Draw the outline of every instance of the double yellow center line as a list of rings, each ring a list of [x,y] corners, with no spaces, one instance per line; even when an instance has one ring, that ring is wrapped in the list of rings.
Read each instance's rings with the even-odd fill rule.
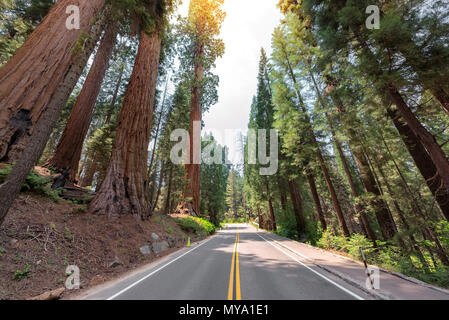
[[[228,300],[233,300],[234,294],[234,270],[235,272],[236,294],[236,300],[241,300],[240,278],[239,269],[239,256],[238,252],[239,240],[239,233],[237,233],[236,236],[236,240],[234,246],[233,255],[231,265],[228,293]]]

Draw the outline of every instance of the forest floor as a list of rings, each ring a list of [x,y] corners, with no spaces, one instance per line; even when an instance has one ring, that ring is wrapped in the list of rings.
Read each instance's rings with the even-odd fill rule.
[[[62,199],[57,204],[50,199],[32,194],[23,193],[16,201],[0,230],[0,299],[28,299],[53,290],[65,288],[67,266],[76,265],[80,270],[80,285],[83,289],[103,283],[128,271],[171,253],[186,245],[188,237],[193,241],[201,240],[201,238],[183,231],[171,216],[154,215],[149,221],[138,221],[132,217],[125,217],[114,220],[86,213],[85,207]],[[170,245],[157,254],[151,249],[154,242],[153,233],[159,236],[158,242],[164,241]],[[150,250],[145,256],[140,250],[145,246]],[[70,293],[66,290],[62,296]]]

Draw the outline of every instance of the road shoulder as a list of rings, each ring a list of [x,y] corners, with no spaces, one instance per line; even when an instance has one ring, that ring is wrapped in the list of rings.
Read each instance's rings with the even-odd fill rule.
[[[449,291],[441,288],[430,285],[404,275],[378,268],[379,272],[379,284],[380,288],[375,290],[369,289],[366,284],[367,279],[365,267],[361,262],[302,243],[270,233],[261,230],[258,231],[281,247],[302,258],[312,263],[321,269],[333,274],[339,278],[353,286],[355,286],[366,293],[380,300],[414,300],[418,299],[429,300],[449,300]]]

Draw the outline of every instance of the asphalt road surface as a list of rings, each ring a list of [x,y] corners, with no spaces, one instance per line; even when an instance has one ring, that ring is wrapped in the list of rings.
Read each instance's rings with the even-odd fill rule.
[[[371,299],[364,292],[319,269],[293,253],[287,251],[269,239],[269,233],[258,231],[250,225],[230,225],[227,229],[219,232],[215,236],[175,253],[137,273],[103,287],[87,294],[83,299],[132,300],[354,300]]]

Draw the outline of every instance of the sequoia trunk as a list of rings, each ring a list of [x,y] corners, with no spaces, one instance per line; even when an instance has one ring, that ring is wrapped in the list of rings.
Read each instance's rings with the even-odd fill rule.
[[[345,220],[340,204],[328,170],[323,157],[317,141],[314,132],[310,129],[312,141],[318,151],[316,151],[320,166],[323,174],[331,196],[334,208],[336,212],[338,221],[339,221],[340,228],[342,232],[345,237],[350,237],[350,233]]]
[[[52,8],[42,22],[14,55],[0,70],[0,161],[14,162],[34,131],[37,123],[42,118],[50,103],[61,88],[62,84],[75,66],[75,53],[86,52],[84,43],[88,40],[87,36],[97,20],[97,16],[104,4],[104,0],[93,0],[89,1],[75,0],[59,0]],[[66,21],[69,17],[66,13],[66,8],[71,5],[77,5],[81,12],[80,21],[80,29],[67,30]],[[64,105],[66,101],[61,101]]]
[[[37,163],[44,149],[54,127],[61,113],[63,107],[67,101],[77,82],[87,61],[95,46],[105,25],[109,10],[108,8],[104,14],[97,19],[91,29],[89,30],[81,51],[73,54],[69,63],[70,67],[59,84],[57,92],[52,96],[48,103],[46,110],[42,114],[41,120],[36,124],[35,129],[24,149],[19,155],[18,159],[11,172],[4,183],[0,185],[0,226],[3,222],[5,217],[14,201],[19,194],[20,190],[33,166]]]
[[[347,159],[345,155],[340,141],[338,140],[332,121],[328,115],[326,114],[333,138],[345,172],[352,194],[355,198],[359,198],[359,194],[357,190],[356,185],[348,165]],[[356,212],[360,215],[361,223],[362,221],[362,226],[366,233],[369,239],[376,242],[376,237],[374,232],[370,225],[367,217],[363,207],[359,204],[355,204],[355,208]]]
[[[299,236],[300,236],[305,233],[305,223],[303,209],[301,196],[297,189],[297,187],[295,181],[291,180],[288,181],[288,182],[290,194],[293,206]]]
[[[188,181],[187,189],[184,193],[184,198],[188,198],[189,205],[196,215],[200,216],[200,164],[196,163],[200,150],[195,150],[195,146],[201,143],[200,136],[195,136],[195,132],[194,128],[196,123],[201,123],[202,119],[202,108],[201,99],[202,91],[201,84],[204,74],[204,69],[200,61],[195,64],[195,84],[192,89],[191,100],[190,127],[190,148],[189,153],[190,159],[189,163],[185,165],[186,173],[186,177]],[[195,56],[197,57],[197,60],[204,55],[203,47],[200,43],[196,50]]]
[[[323,231],[327,230],[327,224],[325,219],[324,214],[319,197],[317,190],[314,176],[309,172],[311,170],[307,169],[308,171],[306,175],[310,189],[314,201],[315,207],[315,209],[317,213],[318,220],[319,220],[322,227]]]
[[[77,180],[78,169],[82,151],[83,143],[89,127],[97,98],[100,91],[102,82],[108,67],[117,36],[118,27],[115,23],[111,23],[106,29],[100,46],[95,57],[94,61],[68,120],[66,127],[58,143],[58,145],[51,159],[44,166],[50,167],[61,173],[70,168],[69,180],[73,182]]]
[[[445,192],[449,191],[449,163],[445,154],[437,142],[435,138],[419,121],[407,105],[398,91],[392,86],[387,87],[387,91],[390,97],[395,104],[400,114],[427,150],[429,155],[439,174],[444,184],[444,190]]]
[[[128,87],[126,91],[122,109],[119,116],[115,141],[105,179],[89,207],[90,211],[97,214],[107,214],[111,216],[117,216],[131,214],[142,219],[147,218],[150,214],[150,205],[146,188],[148,146],[151,129],[151,124],[154,108],[154,102],[161,46],[161,39],[158,29],[150,34],[141,31],[138,53]]]
[[[389,108],[388,113],[400,135],[402,140],[407,148],[417,167],[427,184],[447,220],[449,220],[449,194],[445,188],[443,188],[443,183],[441,177],[438,172],[427,151],[408,125],[401,120],[397,111]]]
[[[375,197],[370,204],[375,212],[376,218],[379,224],[384,239],[387,240],[391,239],[395,234],[394,222],[391,220],[391,216],[384,202],[380,199],[381,193],[377,186],[375,178],[364,152],[362,144],[354,129],[348,124],[346,110],[346,109],[338,99],[334,101],[343,123],[348,137],[350,146],[357,166],[359,170],[362,183],[366,192],[373,194]],[[337,99],[334,96],[333,99]]]

